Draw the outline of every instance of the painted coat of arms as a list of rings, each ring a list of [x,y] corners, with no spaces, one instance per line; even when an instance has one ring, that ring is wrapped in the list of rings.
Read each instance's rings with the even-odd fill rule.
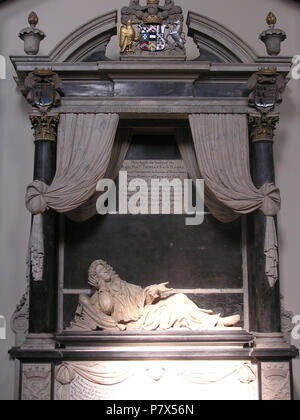
[[[185,35],[183,32],[183,16],[181,7],[175,6],[174,0],[165,0],[165,5],[160,5],[160,0],[148,0],[146,5],[141,5],[139,0],[131,0],[130,6],[122,8],[122,23],[119,29],[119,40],[121,52],[121,56],[131,56],[135,54],[134,58],[152,55],[152,53],[164,53],[160,56],[168,57],[168,53],[173,56],[175,54],[181,57],[185,57]]]
[[[151,24],[147,25],[143,24],[145,25],[140,25],[141,33],[139,44],[140,48],[144,51],[163,51],[166,47],[165,31],[167,25],[163,25]]]
[[[24,87],[23,94],[27,97],[28,102],[40,110],[40,112],[45,113],[52,107],[60,105],[61,96],[63,96],[62,87],[62,82],[58,75],[49,68],[42,69],[36,68],[33,72],[29,73],[24,82]]]
[[[287,79],[281,74],[277,73],[277,67],[266,67],[262,68],[251,76],[248,82],[248,87],[250,91],[249,100],[249,105],[256,108],[259,112],[263,113],[267,113],[274,109],[274,107],[282,102],[282,94],[285,89],[287,83]]]
[[[36,106],[42,108],[46,107],[50,107],[54,102],[56,93],[55,85],[51,82],[47,81],[36,81],[33,85],[33,99]]]

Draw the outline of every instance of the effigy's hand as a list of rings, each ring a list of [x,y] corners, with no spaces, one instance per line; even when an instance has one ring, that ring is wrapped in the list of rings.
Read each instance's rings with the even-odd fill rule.
[[[162,297],[174,291],[174,289],[172,288],[167,288],[168,282],[164,282],[166,283],[162,283],[158,285],[157,284],[158,291]]]
[[[168,283],[168,282],[159,284],[152,285],[150,286],[145,289],[146,297],[146,303],[149,304],[153,303],[153,302],[166,297],[174,290],[166,287]]]

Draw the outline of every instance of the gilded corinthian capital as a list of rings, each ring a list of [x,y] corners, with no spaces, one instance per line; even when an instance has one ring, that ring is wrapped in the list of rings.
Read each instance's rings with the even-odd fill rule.
[[[34,132],[35,141],[45,140],[52,141],[56,141],[57,135],[57,129],[60,117],[59,115],[43,115],[39,116],[31,116],[30,118]]]
[[[250,137],[252,141],[259,141],[263,140],[268,141],[273,141],[276,126],[279,121],[279,115],[249,115],[249,125]]]

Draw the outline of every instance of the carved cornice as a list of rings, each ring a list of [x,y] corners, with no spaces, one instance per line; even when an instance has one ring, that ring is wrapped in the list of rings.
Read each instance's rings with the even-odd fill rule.
[[[30,116],[30,118],[34,132],[35,141],[45,140],[52,141],[56,141],[57,135],[57,129],[60,118],[60,115],[43,115],[39,116]]]
[[[249,115],[249,127],[250,137],[253,142],[262,141],[273,141],[274,136],[274,132],[276,128],[276,125],[279,121],[279,115]]]

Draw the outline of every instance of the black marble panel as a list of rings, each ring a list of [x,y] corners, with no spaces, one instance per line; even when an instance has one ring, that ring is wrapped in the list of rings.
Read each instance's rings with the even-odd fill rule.
[[[63,92],[66,97],[113,97],[113,82],[103,81],[97,83],[93,82],[84,82],[80,83],[76,82],[66,82],[66,80],[63,84]]]
[[[197,97],[248,97],[249,93],[248,86],[247,88],[247,83],[211,83],[199,82],[194,84],[194,96]]]
[[[105,55],[106,51],[104,50],[100,50],[91,54],[83,60],[81,61],[84,62],[90,62],[107,61],[112,61]]]
[[[169,282],[171,287],[180,288],[242,288],[241,224],[239,220],[229,224],[224,224],[219,222],[211,216],[206,216],[203,224],[199,226],[185,226],[185,215],[108,215],[106,216],[96,216],[87,222],[79,224],[66,220],[65,239],[65,288],[87,288],[87,270],[92,261],[99,258],[107,260],[116,270],[124,280],[144,287],[157,282]]]
[[[247,97],[249,93],[246,83],[218,83],[198,82],[194,84],[185,82],[154,81],[155,82],[135,81],[133,82],[129,81],[113,83],[108,81],[90,82],[80,82],[64,81],[63,86],[64,95],[67,97],[110,97],[114,96],[119,97],[192,97]]]
[[[137,97],[161,97],[159,96],[172,97],[182,96],[184,97],[189,96],[193,96],[193,86],[191,83],[181,82],[155,81],[156,82],[135,81],[133,82],[129,81],[124,82],[119,82],[115,83],[115,89],[114,96]]]
[[[75,313],[78,305],[79,299],[79,295],[75,294],[69,294],[71,295],[66,294],[65,296],[64,294],[63,305],[63,328],[65,329],[70,326],[71,321],[74,319]]]
[[[126,156],[126,160],[174,160],[181,159],[181,156],[175,140],[174,136],[137,135],[133,137],[131,146]]]
[[[235,326],[239,327],[243,327],[244,323],[244,316],[243,305],[244,307],[243,298],[243,294],[225,294],[188,294],[187,296],[199,307],[203,309],[209,309],[214,311],[214,313],[219,314],[223,317],[239,314],[241,318],[241,322]]]
[[[201,47],[200,49],[199,47],[200,55],[193,61],[203,61],[214,62],[218,62],[220,63],[225,61],[223,60],[212,52],[206,49]]]

